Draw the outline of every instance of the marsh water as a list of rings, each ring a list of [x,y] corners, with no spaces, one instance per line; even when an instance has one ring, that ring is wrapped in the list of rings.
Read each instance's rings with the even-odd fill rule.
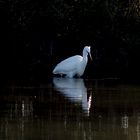
[[[101,79],[99,80],[85,79],[52,78],[45,83],[14,83],[5,85],[0,95],[0,140],[122,140],[126,139],[131,140],[140,140],[140,86],[133,84],[123,83],[116,79]]]

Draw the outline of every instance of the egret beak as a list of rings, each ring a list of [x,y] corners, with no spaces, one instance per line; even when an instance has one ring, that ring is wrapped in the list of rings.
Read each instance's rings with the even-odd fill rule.
[[[93,61],[90,51],[89,54],[91,61]]]

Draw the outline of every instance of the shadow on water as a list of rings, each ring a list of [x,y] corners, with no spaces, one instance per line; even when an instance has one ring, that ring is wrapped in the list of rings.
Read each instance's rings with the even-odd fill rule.
[[[65,140],[66,138],[69,140],[88,140],[92,139],[97,140],[106,140],[104,139],[113,140],[122,140],[127,139],[140,140],[140,87],[135,85],[120,84],[120,82],[114,79],[112,80],[101,80],[77,79],[57,78],[53,78],[52,80],[45,84],[32,85],[14,84],[9,85],[4,88],[0,95],[0,139],[5,140],[31,140],[35,139],[46,140]]]

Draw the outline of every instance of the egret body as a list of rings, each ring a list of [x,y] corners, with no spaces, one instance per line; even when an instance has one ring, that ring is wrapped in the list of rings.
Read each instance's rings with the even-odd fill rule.
[[[83,56],[79,55],[76,55],[68,58],[64,60],[57,64],[53,71],[53,74],[65,75],[66,77],[73,78],[75,76],[81,77],[83,74],[85,70],[88,60],[88,55],[89,55],[91,59],[92,59],[90,51],[90,46],[85,46],[83,50]]]

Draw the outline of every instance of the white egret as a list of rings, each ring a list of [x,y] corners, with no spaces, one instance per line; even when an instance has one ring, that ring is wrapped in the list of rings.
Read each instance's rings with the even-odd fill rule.
[[[83,74],[85,70],[88,60],[88,53],[92,61],[92,59],[90,51],[90,46],[85,46],[83,50],[83,56],[79,55],[76,55],[68,58],[64,60],[57,64],[53,71],[53,74],[65,75],[66,77],[73,78],[75,76],[81,77]]]

